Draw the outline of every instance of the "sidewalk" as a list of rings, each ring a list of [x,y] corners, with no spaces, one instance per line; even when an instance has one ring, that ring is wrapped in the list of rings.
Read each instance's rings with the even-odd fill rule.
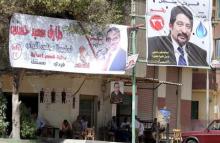
[[[8,139],[0,138],[0,143],[120,143],[118,142],[113,142],[103,141],[93,140],[95,141],[91,140],[84,140],[68,139],[62,139],[46,138],[42,138],[34,140],[22,140]]]

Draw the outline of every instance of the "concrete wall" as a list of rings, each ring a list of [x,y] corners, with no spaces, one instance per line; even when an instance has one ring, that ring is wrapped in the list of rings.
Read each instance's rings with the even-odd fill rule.
[[[193,90],[192,102],[193,101],[199,101],[199,120],[206,120],[206,91],[204,90]],[[210,98],[209,99],[209,119],[210,121],[214,119],[215,118],[214,111],[214,105],[216,98],[215,100],[215,96],[214,96],[211,91],[209,94]],[[218,105],[220,104],[217,101]]]
[[[39,93],[42,88],[50,93],[53,88],[56,90],[56,100],[59,100],[55,103],[51,103],[49,95],[44,97],[49,101],[45,103],[39,103],[39,115],[46,119],[50,124],[56,127],[59,127],[64,118],[72,122],[75,120],[79,113],[79,95],[87,95],[96,96],[100,102],[100,110],[97,114],[97,126],[100,127],[104,125],[105,121],[110,119],[112,117],[105,117],[105,113],[109,113],[111,110],[111,106],[108,96],[104,101],[104,94],[101,89],[102,81],[104,80],[97,78],[93,78],[77,77],[65,75],[54,75],[50,76],[25,76],[22,81],[21,86],[20,93]],[[12,92],[12,84],[10,76],[3,76],[2,78],[3,88],[3,92]],[[61,104],[61,92],[64,87],[67,93],[67,100],[70,101],[65,104]],[[85,81],[78,93],[74,96],[75,98],[75,109],[72,108],[72,101],[73,95],[79,88],[81,84],[85,79]],[[107,114],[110,116],[112,114]],[[107,94],[107,88],[106,91]],[[46,91],[45,94],[46,96]]]
[[[159,75],[157,79],[165,81],[178,83],[182,83],[182,86],[168,85],[163,84],[158,87],[157,110],[166,106],[170,111],[171,109],[171,128],[180,128],[183,130],[190,130],[191,128],[191,108],[192,88],[192,69],[181,69],[166,67],[159,67],[159,72],[158,70]]]

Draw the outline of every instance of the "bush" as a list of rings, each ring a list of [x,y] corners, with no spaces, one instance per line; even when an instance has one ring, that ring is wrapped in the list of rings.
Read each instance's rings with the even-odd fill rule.
[[[20,109],[21,113],[21,138],[26,139],[31,139],[36,138],[36,123],[33,118],[32,119],[31,113],[28,109],[24,104],[21,104],[21,109],[20,107],[21,111]]]
[[[6,135],[6,131],[9,124],[10,123],[6,121],[6,114],[7,104],[7,100],[3,94],[2,93],[1,88],[0,90],[0,137],[5,137]]]

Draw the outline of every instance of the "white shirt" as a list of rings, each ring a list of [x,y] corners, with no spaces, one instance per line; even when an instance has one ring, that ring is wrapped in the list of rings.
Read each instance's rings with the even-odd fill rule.
[[[177,65],[178,65],[179,59],[179,58],[181,54],[178,50],[179,45],[177,44],[175,40],[171,37],[172,41],[173,49],[174,47],[174,52],[176,60]],[[186,51],[186,45],[185,45],[183,46],[182,46],[184,54],[184,57],[186,61],[186,64],[189,65],[188,62],[188,53]]]
[[[41,128],[45,127],[46,123],[44,119],[43,118],[38,116],[36,122],[37,129],[41,129]]]
[[[130,128],[130,122],[122,122],[120,128],[126,128],[128,125]]]
[[[135,123],[135,128],[138,129],[139,129],[138,136],[142,136],[144,132],[144,127],[143,123],[139,122],[136,118]]]
[[[108,51],[111,53],[108,53],[108,56],[111,54],[109,63],[108,64],[107,71],[110,69],[111,65],[117,54],[120,49],[120,47],[117,47],[117,49],[113,51]]]

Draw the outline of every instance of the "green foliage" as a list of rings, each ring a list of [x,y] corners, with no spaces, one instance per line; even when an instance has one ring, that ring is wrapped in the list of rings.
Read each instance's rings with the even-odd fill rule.
[[[125,17],[129,13],[125,13],[129,8],[130,1],[126,0],[0,0],[0,13],[4,15],[2,16],[6,16],[10,17],[13,13],[18,12],[22,13],[40,15],[47,16],[60,17],[74,19],[79,21],[83,21],[90,22],[98,24],[121,23],[123,22],[124,15]]]
[[[21,104],[21,108],[20,106],[21,112],[21,119],[20,117],[21,125],[21,138],[29,139],[36,138],[36,124],[34,120],[31,116],[31,112],[28,109],[24,104]]]
[[[6,121],[6,114],[7,104],[7,100],[3,94],[2,95],[2,91],[0,91],[0,136],[3,137],[6,135],[6,130],[9,124],[10,123]]]

